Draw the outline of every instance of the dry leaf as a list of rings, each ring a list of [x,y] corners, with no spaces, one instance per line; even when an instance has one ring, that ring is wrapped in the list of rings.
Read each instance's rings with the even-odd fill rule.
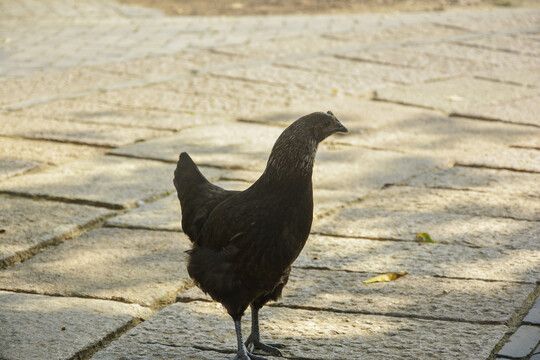
[[[405,271],[398,271],[400,272],[395,272],[382,274],[363,281],[366,284],[378,282],[387,282],[392,281],[401,277],[407,274],[409,272]]]
[[[419,240],[423,243],[435,243],[435,242],[428,233],[417,233],[416,235]]]

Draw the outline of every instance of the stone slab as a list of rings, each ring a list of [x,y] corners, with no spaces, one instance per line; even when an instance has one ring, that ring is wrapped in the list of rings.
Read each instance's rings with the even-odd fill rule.
[[[415,177],[406,182],[407,185],[428,187],[479,191],[483,192],[500,194],[513,194],[521,196],[540,197],[540,190],[537,185],[540,181],[540,174],[494,169],[455,166],[441,169]]]
[[[190,112],[171,112],[139,108],[133,109],[121,106],[104,103],[95,100],[92,96],[79,99],[62,100],[33,107],[23,110],[21,113],[28,117],[41,117],[58,120],[107,125],[135,127],[140,127],[150,129],[177,131],[186,128],[199,125],[213,123],[220,121],[227,120],[227,115],[220,116],[216,116]]]
[[[181,210],[178,198],[176,193],[170,195],[151,203],[145,204],[122,215],[108,219],[105,225],[113,227],[138,228],[143,229],[175,231],[182,231],[181,220]],[[357,195],[349,192],[333,190],[314,189],[314,219],[316,220],[331,211],[342,206],[347,202],[355,200]],[[215,184],[229,190],[244,190],[251,184],[246,182],[232,181],[220,181]]]
[[[522,99],[496,105],[491,105],[473,106],[469,109],[465,111],[458,111],[457,114],[461,116],[474,117],[497,120],[514,123],[540,127],[540,121],[538,114],[540,111],[540,96],[533,96],[533,97]]]
[[[284,356],[291,358],[339,359],[352,358],[397,359],[409,358],[420,359],[455,359],[466,353],[469,359],[486,359],[507,328],[503,325],[483,325],[442,321],[434,321],[366,315],[268,307],[261,314],[261,336],[268,341],[285,343]],[[214,304],[198,301],[171,305],[147,321],[134,328],[114,342],[106,349],[95,355],[94,359],[119,359],[123,356],[137,356],[141,350],[148,354],[150,348],[155,351],[154,356],[160,356],[161,352],[173,353],[180,357],[186,353],[192,356],[193,348],[201,349],[199,359],[210,358],[206,351],[224,352],[217,359],[229,359],[236,351],[236,341],[233,324],[229,316]],[[249,323],[249,316],[245,316],[244,329]]]
[[[172,182],[175,165],[161,162],[113,156],[99,156],[63,164],[56,167],[50,167],[40,172],[22,175],[15,178],[8,179],[0,183],[0,191],[19,194],[27,196],[37,196],[85,203],[114,208],[134,208],[138,201],[144,201],[161,197],[174,190],[174,186]]]
[[[144,139],[168,135],[172,132],[160,130],[117,126],[113,125],[81,123],[48,119],[41,117],[36,118],[19,115],[5,115],[2,120],[3,127],[0,131],[0,135],[15,137],[31,138],[100,146],[111,147],[121,146],[133,143]]]
[[[467,77],[460,77],[447,80],[437,81],[407,86],[388,87],[383,89],[377,89],[376,98],[381,100],[436,109],[450,113],[461,113],[466,112],[473,107],[503,104],[510,101],[531,96],[535,94],[535,90],[526,87],[489,81]]]
[[[296,266],[303,267],[373,273],[382,273],[406,270],[412,275],[430,275],[454,278],[511,281],[534,283],[540,275],[540,251],[527,249],[500,249],[492,247],[476,248],[458,245],[437,244],[419,244],[415,242],[370,240],[312,235],[296,262]]]
[[[529,126],[519,126],[497,122],[452,117],[448,118],[434,117],[432,118],[409,121],[376,131],[364,134],[352,134],[339,138],[340,143],[379,149],[388,149],[413,154],[433,156],[463,165],[494,168],[511,169],[536,172],[540,171],[539,160],[540,153],[534,150],[510,147],[523,142],[532,141],[540,136],[540,130]]]
[[[479,217],[508,218],[518,220],[540,221],[540,202],[536,198],[504,194],[492,195],[487,195],[483,192],[454,190],[450,189],[419,188],[406,186],[398,186],[384,189],[363,200],[360,204],[361,208],[391,211],[400,211],[420,213],[430,213],[434,215],[441,213],[447,213],[467,215]]]
[[[0,180],[6,178],[16,175],[21,174],[27,171],[37,167],[41,164],[37,163],[39,162],[23,160],[6,158],[0,158]]]
[[[64,243],[49,251],[42,252],[31,259],[0,272],[0,288],[5,290],[24,291],[42,294],[67,296],[88,297],[136,303],[146,306],[153,306],[173,301],[177,293],[185,287],[188,281],[185,259],[185,251],[191,247],[189,241],[185,235],[179,233],[109,228],[102,228],[89,232],[78,238]]]
[[[530,355],[540,341],[540,327],[527,325],[521,325],[499,352],[498,355],[506,356],[512,358],[522,358]]]
[[[537,68],[513,69],[492,69],[474,73],[475,77],[498,81],[530,86],[539,87],[540,85],[540,70],[537,66]]]
[[[49,246],[58,244],[65,240],[78,236],[86,229],[102,221],[106,218],[113,215],[113,211],[83,205],[69,204],[36,199],[18,198],[4,195],[0,195],[0,230],[0,269],[14,263],[28,258]]]
[[[28,139],[4,137],[0,136],[0,158],[13,158],[25,162],[40,164],[59,164],[75,160],[81,158],[85,158],[104,154],[107,149],[96,147],[77,144],[65,143],[35,139]]]
[[[534,324],[535,325],[540,325],[540,298],[537,298],[532,308],[531,308],[526,316],[523,320],[524,323]]]
[[[379,274],[310,269],[294,268],[291,274],[290,280],[284,290],[282,299],[275,305],[293,308],[299,308],[352,313],[393,316],[408,316],[416,318],[479,322],[502,323],[509,321],[513,316],[517,306],[525,301],[527,297],[534,289],[534,284],[521,284],[506,282],[493,282],[477,280],[450,279],[427,276],[407,275],[396,281],[385,283],[364,284],[362,281]],[[184,302],[196,300],[213,301],[198,288],[194,287],[178,295],[177,301]]]
[[[410,197],[411,204],[407,205],[407,199],[394,198],[397,204],[386,209],[383,205],[379,206],[375,204],[376,200],[372,202],[354,204],[339,210],[314,224],[312,231],[316,233],[329,235],[400,241],[418,241],[416,234],[425,232],[430,234],[435,243],[470,246],[475,247],[498,247],[512,249],[529,249],[540,250],[538,239],[540,235],[537,222],[450,213],[449,209],[445,209],[443,204],[431,204],[428,200],[424,201]],[[475,206],[464,207],[460,210],[465,212]],[[410,207],[399,210],[401,204]],[[392,202],[387,199],[380,201],[385,203]]]
[[[339,94],[333,97],[329,97],[322,99],[316,103],[305,103],[298,107],[288,109],[284,111],[271,112],[265,111],[258,113],[241,115],[240,118],[244,121],[284,126],[288,126],[291,121],[316,110],[325,111],[331,110],[342,123],[346,126],[350,133],[359,133],[364,131],[382,128],[403,122],[440,116],[441,114],[435,111],[400,105],[363,99],[354,97],[342,96]],[[336,138],[332,137],[325,141],[338,142],[344,138],[342,137]]]
[[[2,323],[0,330],[0,355],[2,359],[11,360],[37,359],[42,358],[51,359],[68,359],[75,358],[99,345],[103,340],[111,337],[136,323],[140,319],[148,318],[152,314],[149,309],[136,305],[100,300],[73,298],[54,297],[26,294],[20,294],[0,291],[0,316]]]

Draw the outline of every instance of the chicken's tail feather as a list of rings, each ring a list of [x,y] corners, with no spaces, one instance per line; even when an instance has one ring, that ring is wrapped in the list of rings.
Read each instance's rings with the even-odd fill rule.
[[[174,181],[173,181],[179,195],[189,187],[192,185],[203,183],[207,183],[208,181],[200,171],[197,166],[186,152],[182,152],[179,157],[176,169],[174,173]]]

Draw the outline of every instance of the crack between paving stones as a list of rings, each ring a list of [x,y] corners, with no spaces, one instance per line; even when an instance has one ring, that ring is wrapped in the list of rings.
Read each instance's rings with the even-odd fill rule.
[[[540,174],[540,171],[530,170],[521,169],[510,167],[502,167],[490,166],[478,164],[467,164],[456,162],[455,165],[456,166],[472,168],[485,169],[500,170],[504,170],[517,172],[524,173],[536,174]]]
[[[409,314],[394,312],[383,312],[355,310],[343,310],[332,308],[327,308],[308,306],[285,304],[271,304],[268,306],[274,307],[295,309],[319,312],[322,311],[343,314],[354,314],[378,316],[397,318],[404,318],[425,320],[434,321],[439,321],[454,322],[483,325],[504,325],[504,321],[488,320],[468,320],[459,318],[427,316],[414,314]]]
[[[493,194],[493,191],[471,188],[457,188],[441,186],[429,185],[414,186],[406,184],[396,184],[396,186],[405,187],[413,187],[419,189],[425,188],[430,189],[450,190],[454,191],[458,191],[473,192],[483,194]],[[503,195],[504,194],[517,196],[527,198],[539,198],[540,196],[519,192],[502,191]],[[526,221],[540,221],[538,220],[524,220]],[[515,219],[518,220],[522,220],[524,219]],[[501,193],[499,190],[497,193]],[[495,169],[498,170],[500,169]]]
[[[502,48],[494,48],[484,45],[467,43],[459,41],[456,41],[455,44],[462,46],[479,49],[488,50],[494,52],[503,52],[513,54],[529,56],[533,57],[537,57],[539,55],[531,53],[523,52],[522,52],[510,49]]]
[[[511,148],[525,149],[532,150],[536,150],[540,151],[540,147],[530,146],[513,145],[508,146]]]
[[[0,194],[5,194],[22,197],[36,199],[42,199],[49,200],[66,203],[85,205],[116,210],[124,210],[132,208],[136,206],[134,205],[130,207],[125,207],[122,205],[93,200],[78,199],[68,198],[60,196],[50,195],[38,193],[34,193],[22,192],[10,190],[0,189]]]
[[[69,298],[73,298],[93,300],[99,300],[116,302],[129,305],[138,305],[145,308],[153,310],[155,307],[139,304],[141,303],[134,302],[122,297],[114,296],[107,298],[96,296],[84,294],[74,293],[68,293],[44,292],[40,292],[36,290],[23,289],[13,288],[6,288],[0,287],[0,291],[4,291],[8,292],[17,293],[37,295],[53,297]]]
[[[508,84],[511,85],[524,87],[532,89],[536,89],[538,87],[537,86],[530,84],[525,84],[508,80],[503,80],[495,78],[492,78],[488,76],[477,75],[473,75],[474,78],[482,80],[489,81],[496,83]],[[534,95],[514,100],[515,101],[524,99],[532,97],[536,97]]]
[[[94,354],[100,350],[105,348],[112,342],[117,339],[125,333],[142,322],[142,319],[134,318],[127,323],[111,332],[101,339],[89,345],[83,349],[77,352],[74,356],[69,358],[69,360],[84,360],[91,359]]]
[[[134,230],[138,230],[159,231],[170,232],[179,233],[183,233],[183,231],[182,230],[178,230],[165,228],[158,228],[141,225],[117,224],[105,223],[102,227],[108,228],[129,229]]]
[[[462,118],[474,120],[494,122],[499,122],[512,125],[519,126],[529,127],[540,128],[540,125],[532,123],[519,123],[488,116],[484,116],[473,114],[469,114],[466,112],[461,113],[459,112],[450,112],[447,116],[458,118]],[[527,99],[527,97],[518,99],[518,100],[522,100]]]

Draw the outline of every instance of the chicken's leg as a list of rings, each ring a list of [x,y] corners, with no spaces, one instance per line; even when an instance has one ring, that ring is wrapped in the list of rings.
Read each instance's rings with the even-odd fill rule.
[[[266,360],[265,358],[254,355],[247,351],[246,347],[243,342],[242,337],[241,326],[241,322],[239,318],[238,320],[234,320],[237,338],[238,344],[238,351],[236,355],[232,360]]]
[[[246,348],[251,352],[255,350],[261,350],[271,355],[276,356],[282,356],[281,352],[278,348],[286,347],[282,344],[267,344],[260,341],[259,321],[258,314],[259,309],[254,306],[251,306],[252,314],[252,326],[251,333],[245,343]]]

